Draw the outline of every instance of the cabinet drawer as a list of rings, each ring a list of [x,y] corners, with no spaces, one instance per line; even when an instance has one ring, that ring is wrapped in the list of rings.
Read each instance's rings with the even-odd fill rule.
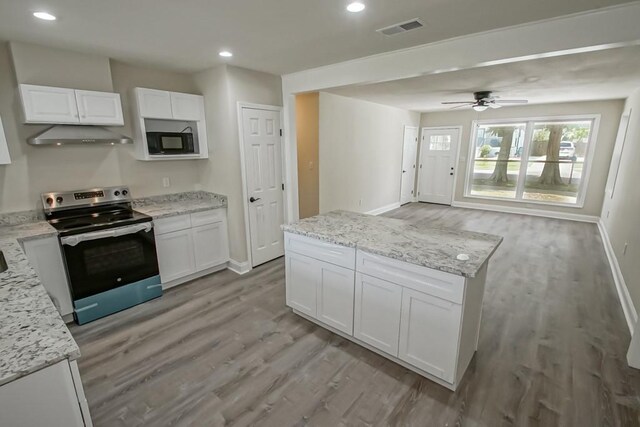
[[[167,233],[191,228],[191,220],[190,215],[182,215],[171,217],[154,220],[155,235],[159,235],[165,234]]]
[[[191,225],[194,227],[211,224],[217,222],[219,222],[225,218],[225,214],[224,209],[216,209],[214,210],[204,211],[191,214]]]
[[[431,295],[459,304],[463,303],[465,281],[464,277],[451,274],[376,255],[358,251],[357,254],[356,271],[385,280]]]
[[[289,251],[308,256],[315,259],[327,262],[350,269],[355,269],[355,248],[351,248],[333,244],[319,240],[290,233],[285,233],[285,251]]]

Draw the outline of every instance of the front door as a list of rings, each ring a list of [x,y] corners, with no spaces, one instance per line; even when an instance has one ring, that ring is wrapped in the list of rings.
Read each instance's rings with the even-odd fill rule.
[[[417,157],[418,127],[404,126],[404,133],[403,158],[402,168],[401,191],[400,203],[405,204],[412,201],[415,195],[415,182]]]
[[[423,128],[420,149],[419,176],[418,201],[450,205],[452,201],[456,158],[459,139],[459,129],[435,129]]]
[[[245,158],[247,194],[248,200],[250,241],[253,267],[284,255],[284,242],[283,233],[280,227],[284,222],[283,189],[280,126],[280,111],[249,108],[242,108],[244,152]]]

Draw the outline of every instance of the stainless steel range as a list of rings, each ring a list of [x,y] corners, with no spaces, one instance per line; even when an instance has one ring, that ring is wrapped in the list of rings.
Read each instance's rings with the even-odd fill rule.
[[[126,187],[111,187],[56,193],[42,193],[42,201],[48,222],[57,229],[62,247],[74,306],[74,318],[78,324],[83,324],[160,296],[162,292],[157,260],[152,218],[132,209],[130,190]]]

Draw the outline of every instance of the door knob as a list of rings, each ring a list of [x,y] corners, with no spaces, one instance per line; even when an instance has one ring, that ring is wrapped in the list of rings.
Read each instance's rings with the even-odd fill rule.
[[[261,198],[254,198],[253,196],[252,197],[251,196],[249,200],[252,204],[253,203],[257,201],[261,200]]]
[[[402,173],[406,173],[406,170],[403,170]]]

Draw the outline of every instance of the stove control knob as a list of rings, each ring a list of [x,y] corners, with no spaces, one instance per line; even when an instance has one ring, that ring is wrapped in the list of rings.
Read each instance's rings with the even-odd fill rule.
[[[120,195],[120,191],[116,190],[114,193],[114,196],[118,197]]]
[[[49,205],[52,205],[54,201],[53,198],[49,197],[46,199],[46,203]]]
[[[128,190],[124,189],[123,191],[122,189],[122,194],[123,196],[127,196],[128,194]]]
[[[56,198],[56,202],[59,204],[61,204],[63,202],[63,198],[59,196],[59,197]]]

